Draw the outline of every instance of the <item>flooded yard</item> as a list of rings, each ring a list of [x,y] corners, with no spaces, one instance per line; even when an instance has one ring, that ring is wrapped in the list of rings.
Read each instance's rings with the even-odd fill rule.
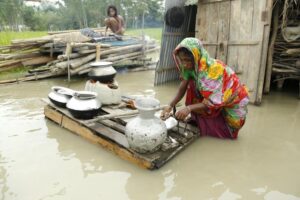
[[[208,199],[233,200],[237,199],[292,200],[300,200],[300,101],[296,98],[297,94],[274,92],[264,98],[263,103],[260,107],[249,105],[249,112],[245,127],[241,130],[238,140],[234,141],[205,137],[200,138],[174,159],[157,171],[148,171],[123,160],[99,146],[92,144],[46,119],[43,114],[44,103],[40,99],[47,97],[51,87],[55,85],[68,86],[74,89],[84,89],[85,80],[81,79],[72,80],[70,86],[64,78],[55,79],[2,86],[0,88],[0,199],[11,200],[32,200],[87,199],[91,200],[106,199],[120,199],[147,200],[160,199],[177,200]],[[141,72],[118,74],[117,79],[123,92],[127,94],[155,94],[162,104],[167,103],[175,93],[178,83],[172,83],[157,87],[153,87],[154,71]]]

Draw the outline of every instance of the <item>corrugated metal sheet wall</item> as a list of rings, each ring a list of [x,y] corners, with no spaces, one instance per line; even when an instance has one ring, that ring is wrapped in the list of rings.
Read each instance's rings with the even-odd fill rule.
[[[185,17],[186,15],[183,25],[179,28],[175,28],[168,26],[165,23],[164,26],[162,36],[161,47],[160,58],[156,69],[155,78],[155,85],[162,84],[172,80],[178,80],[179,76],[178,72],[175,65],[172,55],[173,50],[177,46],[180,41],[186,37],[195,37],[195,22],[196,18],[197,6],[184,6],[185,0],[166,0],[165,5],[166,10],[172,7],[176,6],[180,6],[184,7]]]

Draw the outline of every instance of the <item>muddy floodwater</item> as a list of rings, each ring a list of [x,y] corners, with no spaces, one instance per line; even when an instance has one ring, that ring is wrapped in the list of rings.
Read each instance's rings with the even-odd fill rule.
[[[238,140],[234,141],[217,139],[208,137],[200,138],[174,159],[158,170],[154,171],[145,170],[119,158],[112,153],[77,136],[44,118],[43,111],[44,103],[39,99],[47,97],[51,87],[57,85],[68,86],[67,81],[63,78],[10,85],[0,86],[0,199],[11,200],[97,200],[101,199],[166,200],[212,200],[216,199],[225,200],[249,199],[258,200],[300,200],[300,101],[295,93],[287,93],[273,92],[264,98],[262,107],[249,106],[249,113],[245,127],[241,130]],[[154,95],[164,104],[174,95],[178,84],[173,83],[157,87],[153,87],[154,71],[118,74],[117,79],[124,93]],[[70,88],[77,89],[83,89],[85,80],[77,79],[71,81]]]

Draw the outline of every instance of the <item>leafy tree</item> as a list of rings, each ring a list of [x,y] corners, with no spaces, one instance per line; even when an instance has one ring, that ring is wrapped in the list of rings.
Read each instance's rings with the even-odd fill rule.
[[[2,24],[3,25],[7,25],[9,26],[11,30],[18,30],[18,25],[20,25],[22,21],[21,12],[21,10],[23,5],[23,1],[21,0],[0,0],[0,21]]]

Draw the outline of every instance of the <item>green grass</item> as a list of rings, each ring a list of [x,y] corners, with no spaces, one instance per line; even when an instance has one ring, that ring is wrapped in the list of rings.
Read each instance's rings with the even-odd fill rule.
[[[144,31],[145,35],[147,35],[159,41],[160,43],[162,34],[162,28],[145,28]],[[140,36],[142,33],[142,29],[129,29],[125,31],[126,36],[127,35]]]
[[[30,31],[26,32],[0,32],[0,46],[7,45],[9,45],[11,42],[11,40],[18,39],[25,39],[39,37],[47,35],[47,32],[45,31],[37,32]]]
[[[47,33],[46,31],[42,31],[38,32],[29,31],[27,32],[0,32],[0,46],[3,45],[9,45],[11,41],[11,40],[18,39],[25,39],[43,36],[47,35]],[[144,33],[152,38],[157,39],[155,40],[161,41],[162,32],[162,28],[145,28],[144,31]],[[142,33],[142,29],[128,29],[127,31],[126,29],[126,34],[129,35],[140,36]]]
[[[12,79],[22,76],[27,72],[29,68],[27,67],[26,67],[20,66],[22,67],[15,68],[7,71],[1,72],[0,73],[0,80]]]

